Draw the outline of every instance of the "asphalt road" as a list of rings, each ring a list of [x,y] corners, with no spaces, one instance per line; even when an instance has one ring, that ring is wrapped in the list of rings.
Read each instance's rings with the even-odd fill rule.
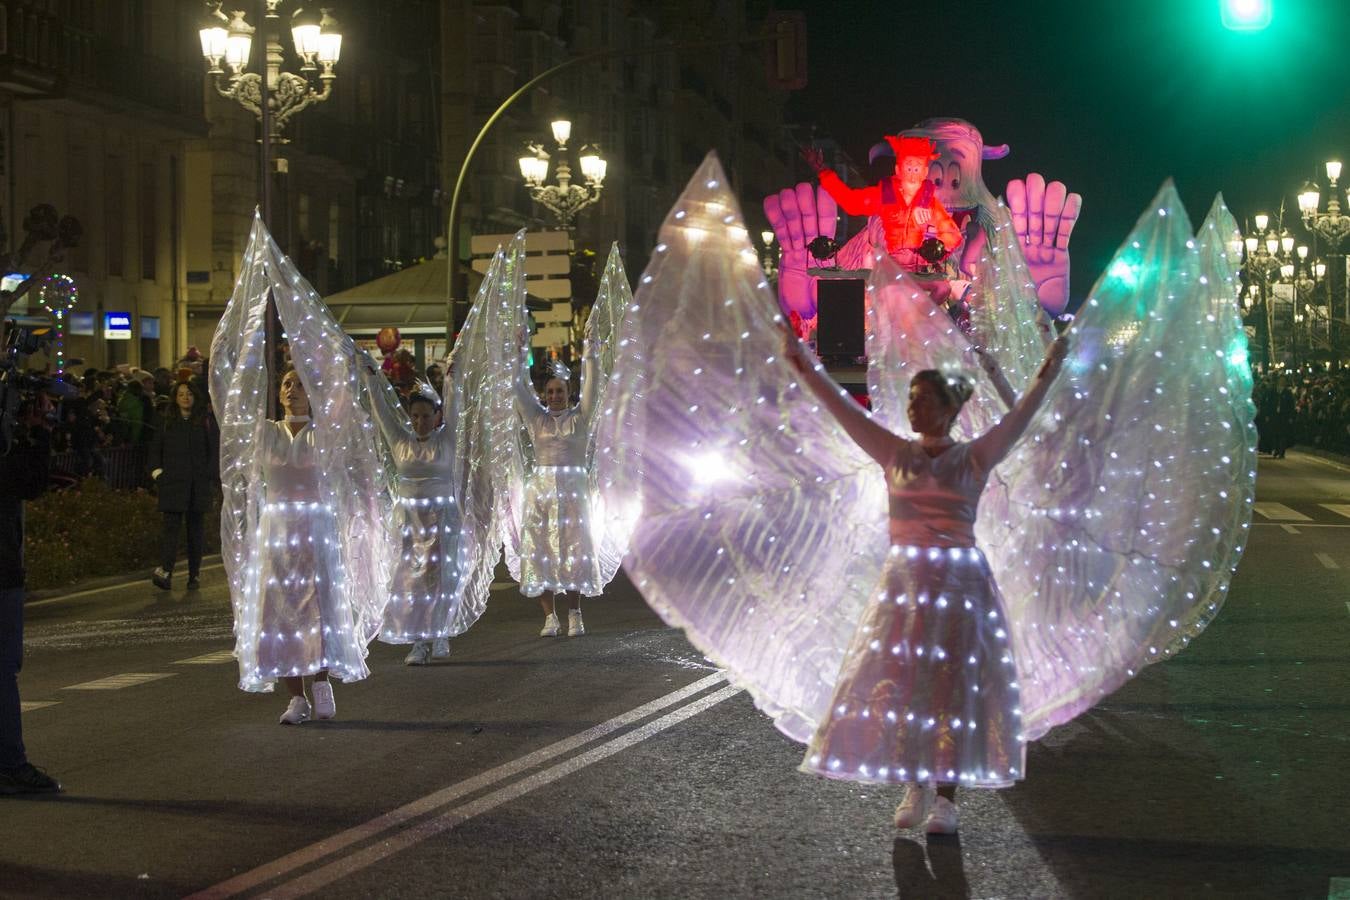
[[[1028,781],[1004,792],[962,792],[959,838],[896,834],[888,822],[899,792],[817,780],[794,771],[802,750],[782,737],[682,639],[655,619],[626,581],[587,606],[585,637],[539,639],[540,614],[508,584],[498,585],[484,620],[454,645],[449,661],[418,670],[401,666],[402,649],[375,644],[369,681],[336,687],[338,719],[289,729],[276,725],[284,700],[236,690],[227,595],[219,568],[207,570],[199,595],[163,594],[141,582],[32,603],[22,687],[29,754],[68,786],[60,798],[0,800],[0,897],[240,896],[601,898],[848,897],[1350,897],[1350,467],[1292,452],[1286,460],[1262,459],[1253,534],[1226,608],[1212,627],[1181,657],[1148,670],[1100,706],[1031,746]]]

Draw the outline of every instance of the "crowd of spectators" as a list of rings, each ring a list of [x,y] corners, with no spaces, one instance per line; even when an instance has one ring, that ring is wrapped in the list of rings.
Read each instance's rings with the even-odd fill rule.
[[[207,390],[204,358],[194,348],[172,369],[164,366],[151,371],[122,365],[105,371],[90,367],[79,373],[70,370],[63,376],[76,393],[61,400],[52,434],[52,448],[57,457],[53,469],[55,479],[77,479],[92,475],[101,477],[117,488],[143,487],[149,484],[144,455],[159,431],[165,412],[170,409],[173,390],[178,383],[189,382],[205,397]]]
[[[1286,449],[1295,445],[1342,454],[1350,454],[1350,370],[1332,372],[1278,372],[1262,376],[1255,384],[1256,423],[1260,437],[1259,450],[1282,458]]]

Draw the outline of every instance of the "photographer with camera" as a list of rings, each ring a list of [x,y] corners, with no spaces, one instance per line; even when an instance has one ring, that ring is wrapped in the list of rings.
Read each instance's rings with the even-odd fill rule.
[[[24,564],[24,501],[37,498],[46,488],[50,467],[50,445],[44,408],[47,400],[41,393],[24,398],[18,407],[13,438],[9,451],[0,457],[0,795],[60,792],[61,785],[41,769],[28,762],[22,737],[21,708],[17,677],[22,666],[23,644]]]
[[[15,254],[0,254],[5,271],[20,271],[28,255],[40,243],[51,241],[46,259],[15,289],[0,291],[0,454],[0,795],[57,793],[62,785],[28,760],[22,737],[21,705],[17,677],[22,665],[25,586],[24,555],[24,501],[34,499],[46,489],[50,475],[50,428],[58,421],[49,398],[72,396],[75,391],[63,381],[23,370],[29,354],[49,349],[54,334],[49,327],[24,327],[6,318],[15,301],[49,276],[67,248],[77,247],[82,226],[70,215],[59,219],[55,208],[43,203],[30,211],[23,224],[26,239]],[[0,247],[8,242],[0,222]]]

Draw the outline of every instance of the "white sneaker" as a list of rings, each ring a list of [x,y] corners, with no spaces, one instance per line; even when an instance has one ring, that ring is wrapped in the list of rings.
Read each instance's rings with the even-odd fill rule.
[[[314,708],[315,718],[319,720],[325,720],[334,718],[336,713],[334,693],[331,683],[327,681],[314,681],[312,685],[312,694],[314,698]]]
[[[561,625],[556,612],[550,614],[546,617],[544,625],[540,632],[540,636],[548,637],[557,636],[561,633]]]
[[[896,809],[894,816],[894,824],[897,829],[904,829],[914,827],[925,821],[930,809],[933,805],[936,792],[933,786],[921,786],[916,783],[909,783],[907,787],[907,794],[902,802]]]
[[[569,610],[568,629],[567,633],[569,637],[574,636],[580,636],[585,634],[585,628],[580,610]]]
[[[410,651],[405,658],[404,664],[410,666],[418,666],[427,665],[431,659],[432,648],[430,642],[415,642]]]
[[[301,724],[310,718],[311,707],[308,701],[303,696],[291,697],[288,707],[279,720],[280,724],[287,725],[297,725]]]
[[[956,833],[958,829],[959,812],[956,804],[944,797],[938,796],[934,802],[925,824],[925,833],[932,834],[950,835]]]
[[[450,654],[450,644],[448,638],[437,638],[432,645],[432,658],[441,659],[447,658]]]

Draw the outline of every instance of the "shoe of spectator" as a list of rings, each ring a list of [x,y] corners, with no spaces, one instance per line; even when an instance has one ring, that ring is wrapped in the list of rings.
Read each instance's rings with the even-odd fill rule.
[[[432,649],[432,657],[438,659],[448,658],[450,654],[450,644],[448,638],[438,638],[433,642]]]
[[[167,572],[161,567],[157,567],[152,573],[151,578],[152,582],[157,588],[167,591],[171,589],[171,574]]]
[[[585,629],[581,611],[579,610],[571,610],[569,612],[567,633],[569,637],[574,636],[580,636],[585,634]]]
[[[561,630],[561,625],[556,612],[550,614],[546,617],[544,625],[540,632],[540,636],[550,637],[553,636],[558,636]]]
[[[315,680],[312,685],[312,693],[314,700],[313,706],[315,718],[319,720],[326,720],[334,718],[336,713],[334,693],[330,682]]]
[[[186,589],[190,591],[200,590],[200,581],[198,577],[194,576],[190,576],[186,585]]]
[[[432,649],[430,643],[426,642],[415,642],[410,651],[405,658],[404,663],[409,666],[423,666],[429,663]]]
[[[311,707],[308,701],[303,697],[292,697],[286,710],[279,720],[280,724],[287,725],[299,725],[309,719],[311,712]]]
[[[43,770],[26,762],[18,767],[0,770],[0,795],[43,794],[61,793],[63,786]]]

